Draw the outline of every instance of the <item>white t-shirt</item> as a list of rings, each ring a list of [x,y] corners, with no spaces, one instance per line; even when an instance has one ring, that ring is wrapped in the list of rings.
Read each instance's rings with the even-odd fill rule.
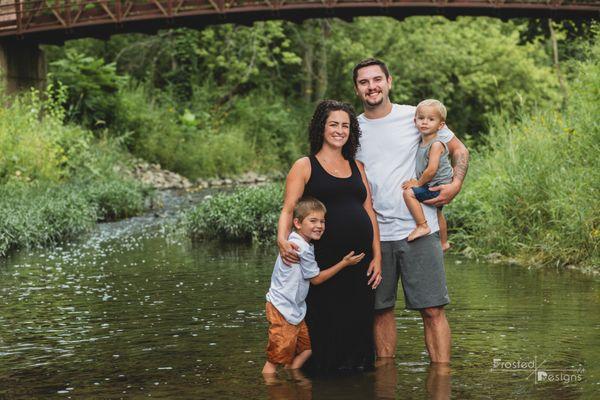
[[[277,258],[272,275],[270,287],[265,299],[270,302],[282,315],[290,324],[295,325],[299,324],[304,318],[306,314],[306,304],[305,300],[308,294],[310,283],[310,279],[319,275],[320,270],[314,256],[314,245],[307,243],[297,232],[292,232],[289,236],[289,241],[298,245],[300,249],[298,253],[300,258],[299,264],[285,265],[282,260],[280,254]]]
[[[359,149],[356,158],[364,164],[367,177],[371,190],[374,208],[377,215],[381,241],[403,240],[416,226],[413,218],[404,201],[401,186],[404,181],[415,178],[415,162],[417,151],[420,141],[420,135],[414,123],[415,106],[392,104],[392,110],[387,116],[377,119],[368,119],[363,114],[359,115],[358,119],[362,132]],[[439,230],[437,216],[435,207],[422,204],[425,216],[432,233]],[[445,143],[449,142],[455,135],[449,129],[444,128],[438,132],[438,137]]]

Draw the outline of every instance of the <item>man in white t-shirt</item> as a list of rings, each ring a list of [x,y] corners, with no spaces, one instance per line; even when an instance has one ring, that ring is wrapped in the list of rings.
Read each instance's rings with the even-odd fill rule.
[[[382,248],[382,282],[376,290],[375,343],[378,357],[391,357],[395,356],[397,332],[394,311],[399,278],[402,279],[406,308],[418,310],[423,318],[426,347],[432,362],[445,363],[450,362],[451,337],[450,330],[443,307],[449,303],[437,217],[435,207],[449,203],[460,191],[468,167],[468,151],[449,129],[445,128],[437,134],[447,144],[454,166],[453,183],[430,188],[441,192],[438,197],[425,202],[423,209],[432,233],[408,243],[406,239],[416,225],[405,204],[402,194],[402,182],[415,178],[415,159],[420,140],[420,135],[414,123],[415,106],[392,104],[388,96],[393,82],[386,65],[381,60],[367,59],[362,61],[354,68],[353,77],[356,94],[362,101],[364,112],[358,118],[362,132],[359,149],[356,158],[364,164],[378,221]]]

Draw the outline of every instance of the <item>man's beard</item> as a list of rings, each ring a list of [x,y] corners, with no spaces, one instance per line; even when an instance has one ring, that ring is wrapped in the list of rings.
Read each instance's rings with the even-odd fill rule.
[[[373,108],[382,104],[384,100],[384,96],[382,96],[380,100],[374,102],[367,99],[366,98],[363,102],[365,105],[366,106]]]

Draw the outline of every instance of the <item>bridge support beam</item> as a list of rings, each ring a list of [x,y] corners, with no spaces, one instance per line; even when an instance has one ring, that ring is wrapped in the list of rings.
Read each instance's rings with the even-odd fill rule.
[[[0,71],[2,82],[8,93],[11,93],[32,87],[42,88],[45,83],[47,66],[44,54],[37,44],[33,44],[14,41],[9,42],[0,43]]]

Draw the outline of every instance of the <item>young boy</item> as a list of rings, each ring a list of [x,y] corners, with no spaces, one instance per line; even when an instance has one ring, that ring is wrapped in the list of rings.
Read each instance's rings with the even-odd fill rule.
[[[289,240],[298,245],[300,261],[298,265],[285,265],[279,255],[276,261],[269,290],[266,296],[266,314],[269,324],[267,354],[267,360],[262,371],[264,375],[276,373],[276,366],[282,364],[292,369],[300,368],[311,355],[311,347],[306,324],[304,320],[306,312],[306,305],[305,300],[308,293],[310,283],[317,285],[322,283],[331,278],[345,267],[356,264],[364,258],[365,254],[354,255],[354,251],[347,254],[340,262],[329,268],[321,271],[315,260],[314,247],[310,242],[321,238],[325,228],[325,206],[318,200],[308,197],[302,197],[294,208],[293,221],[295,230],[289,235]]]
[[[412,179],[402,184],[404,200],[415,221],[417,226],[408,236],[408,241],[412,241],[418,238],[429,234],[431,230],[428,226],[420,202],[434,198],[439,195],[439,191],[431,191],[428,187],[450,183],[454,174],[448,156],[449,152],[446,145],[438,137],[438,132],[445,124],[447,113],[445,106],[439,100],[427,99],[418,104],[415,115],[415,124],[421,135],[421,142],[418,149],[416,159],[416,173],[417,179]],[[437,209],[442,248],[445,252],[449,247],[446,222],[442,212],[442,206]]]

